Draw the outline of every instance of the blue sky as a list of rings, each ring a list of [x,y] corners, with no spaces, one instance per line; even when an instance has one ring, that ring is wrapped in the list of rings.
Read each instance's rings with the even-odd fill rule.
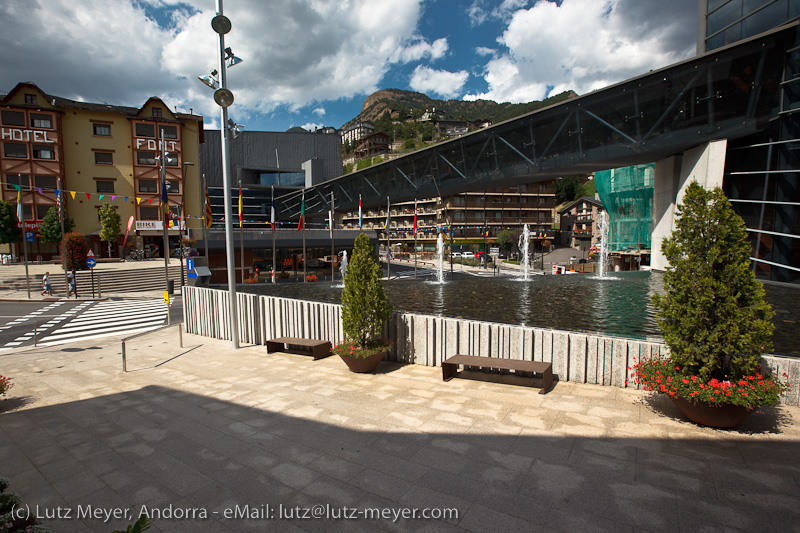
[[[249,130],[283,131],[292,127],[341,126],[360,112],[364,98],[378,89],[397,88],[422,92],[433,98],[525,102],[570,89],[582,94],[695,55],[697,0],[335,0],[225,0],[224,9],[233,26],[225,41],[244,62],[228,70],[228,86],[236,97],[229,116]],[[17,82],[32,81],[47,93],[77,100],[139,107],[151,96],[159,96],[177,111],[203,114],[207,128],[218,128],[219,111],[209,90],[196,79],[216,67],[218,40],[209,23],[215,14],[215,0],[38,0],[5,0],[0,7],[0,75],[2,92],[10,91]]]

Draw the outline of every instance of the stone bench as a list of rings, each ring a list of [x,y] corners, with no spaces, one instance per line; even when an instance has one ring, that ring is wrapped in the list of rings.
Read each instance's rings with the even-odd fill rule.
[[[449,381],[457,375],[458,365],[507,370],[513,370],[517,372],[530,372],[534,374],[538,374],[542,381],[541,389],[539,394],[545,394],[551,386],[553,381],[552,367],[551,363],[498,358],[466,355],[455,355],[442,362],[443,381]]]
[[[279,351],[290,353],[296,353],[306,355],[310,353],[316,361],[317,360],[332,355],[331,344],[329,341],[305,339],[290,337],[281,337],[266,341],[267,353]]]

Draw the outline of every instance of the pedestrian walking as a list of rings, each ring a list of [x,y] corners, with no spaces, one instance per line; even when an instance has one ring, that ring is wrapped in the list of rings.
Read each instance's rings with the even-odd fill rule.
[[[51,282],[49,276],[49,272],[46,272],[42,279],[42,290],[41,295],[45,295],[46,292],[49,296],[52,296],[52,291]]]
[[[68,275],[68,297],[72,295],[74,293],[77,299],[77,293],[75,279],[73,272],[69,272]]]

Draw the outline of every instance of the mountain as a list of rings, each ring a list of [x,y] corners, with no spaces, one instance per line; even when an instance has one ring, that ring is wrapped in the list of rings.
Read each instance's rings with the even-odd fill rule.
[[[343,126],[343,128],[360,121],[375,121],[388,111],[397,119],[404,119],[408,117],[418,118],[427,110],[441,110],[450,118],[472,121],[479,120],[489,120],[494,123],[510,119],[563,101],[578,96],[574,91],[568,91],[544,100],[518,104],[502,103],[486,100],[467,101],[459,100],[436,100],[418,92],[396,89],[386,89],[377,91],[366,98],[362,106],[362,111],[353,119]]]

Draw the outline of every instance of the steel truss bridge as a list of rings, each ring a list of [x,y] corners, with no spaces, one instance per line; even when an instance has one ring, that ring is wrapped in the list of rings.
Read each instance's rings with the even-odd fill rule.
[[[336,211],[353,211],[361,200],[364,209],[386,206],[388,196],[393,203],[548,180],[564,175],[577,174],[656,161],[712,140],[741,138],[763,130],[779,115],[786,54],[794,47],[798,24],[795,23],[626,81],[428,148],[276,199],[276,207],[280,220],[299,218],[301,197],[304,193],[306,216],[329,211],[332,193]]]

